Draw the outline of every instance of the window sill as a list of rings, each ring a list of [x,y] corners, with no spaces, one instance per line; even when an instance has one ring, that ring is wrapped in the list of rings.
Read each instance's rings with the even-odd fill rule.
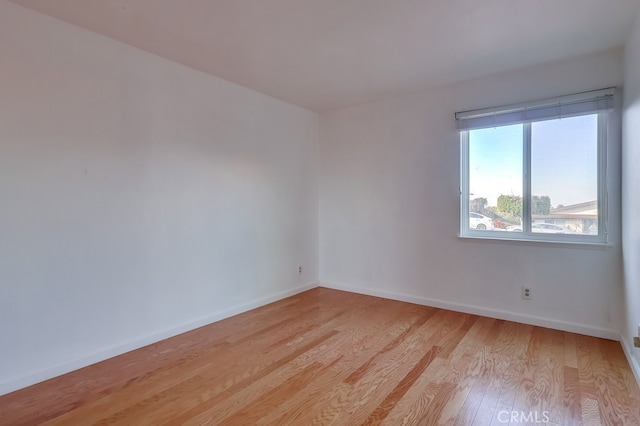
[[[474,235],[465,235],[459,234],[458,238],[463,241],[507,244],[523,245],[544,246],[560,248],[588,249],[603,250],[607,250],[613,247],[610,243],[595,241],[585,241],[565,240],[561,241],[557,240],[548,240],[529,238],[508,238],[497,236],[484,234]]]

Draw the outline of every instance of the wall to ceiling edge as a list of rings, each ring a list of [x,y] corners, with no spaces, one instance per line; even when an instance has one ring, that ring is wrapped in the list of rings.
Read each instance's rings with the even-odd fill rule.
[[[0,242],[0,395],[315,286],[319,276],[321,285],[612,338],[622,329],[628,338],[638,320],[638,279],[632,261],[639,253],[633,194],[625,203],[625,288],[621,274],[620,197],[620,135],[613,125],[609,141],[611,245],[601,250],[515,243],[463,241],[457,238],[459,150],[453,119],[455,111],[536,99],[607,86],[622,86],[623,52],[615,49],[461,83],[422,93],[322,114],[319,125],[318,115],[0,0],[0,53],[4,59],[0,79],[0,180],[2,235]],[[638,25],[626,52],[626,86],[633,86],[638,68]],[[625,119],[625,151],[631,155],[638,131]],[[636,114],[635,90],[626,97],[624,118]],[[626,196],[638,180],[627,158]],[[532,286],[534,298],[530,303],[519,298],[521,285]],[[304,265],[304,274],[297,275],[297,265]],[[621,122],[618,110],[613,123]]]
[[[318,114],[308,111],[4,1],[0,1],[0,223],[0,395],[315,286],[317,279],[317,160]]]

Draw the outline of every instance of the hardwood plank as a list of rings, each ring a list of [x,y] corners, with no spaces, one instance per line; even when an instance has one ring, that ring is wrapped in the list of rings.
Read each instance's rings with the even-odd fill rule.
[[[447,402],[451,397],[455,390],[455,384],[444,382],[437,385],[434,397],[421,414],[418,424],[431,425],[435,425],[440,423],[439,420],[445,407]]]
[[[597,391],[593,374],[593,366],[589,352],[591,348],[591,337],[581,335],[576,337],[576,349],[578,369],[580,392],[581,398],[589,402],[589,409],[591,409],[593,405],[591,401],[597,401]]]
[[[373,410],[382,403],[385,398],[402,380],[421,359],[431,357],[422,355],[434,349],[435,334],[424,340],[421,336],[413,336],[405,341],[395,350],[387,354],[380,359],[376,361],[375,367],[370,370],[362,379],[354,384],[351,389],[352,403],[353,409],[349,410],[348,415],[340,421],[344,424],[362,424]],[[435,351],[439,351],[439,347]]]
[[[487,341],[494,342],[498,334],[498,321],[489,318],[481,317],[473,325],[462,339],[460,343],[447,359],[451,368],[446,369],[446,374],[442,375],[440,380],[456,384],[456,388],[452,397],[445,407],[440,420],[441,424],[455,424],[468,425],[472,423],[474,419],[488,385],[488,381],[483,373],[487,370],[489,348],[484,345]]]
[[[469,354],[473,355],[483,348],[487,346],[486,341],[491,338],[491,334],[495,332],[498,321],[494,319],[485,317],[479,317],[475,319],[473,326],[469,330],[462,338],[459,344],[451,354],[450,359],[452,362],[456,362],[459,358]]]
[[[489,385],[489,379],[480,375],[475,381],[459,411],[454,424],[457,426],[465,426],[474,424],[474,422],[485,393]]]
[[[600,410],[599,404],[597,400],[587,397],[582,397],[581,402],[582,414],[583,426],[602,426]]]
[[[364,375],[359,376],[359,380],[346,388],[339,388],[340,392],[346,394],[342,404],[348,408],[343,411],[334,409],[333,405],[328,405],[327,409],[322,409],[319,415],[314,418],[303,419],[301,423],[310,423],[334,421],[340,424],[357,424],[365,421],[372,409],[367,407],[374,406],[379,400],[380,404],[387,390],[391,393],[393,385],[399,383],[404,373],[419,359],[419,354],[429,351],[434,344],[444,339],[450,331],[461,325],[463,317],[448,311],[438,311],[437,315],[431,317],[419,328],[414,333],[407,335],[397,348],[376,353],[366,364],[367,369]],[[361,403],[363,399],[367,401],[367,405]],[[377,391],[372,397],[372,389]],[[457,315],[458,321],[454,320]]]
[[[295,424],[476,425],[505,424],[497,415],[503,411],[549,413],[549,425],[640,425],[640,392],[619,343],[520,324],[339,291],[318,288],[166,340],[46,382],[0,397],[0,425],[132,424],[141,425],[184,424],[249,424],[272,425]]]
[[[564,365],[565,361],[564,350],[564,333],[560,331],[547,329],[551,335],[551,345],[549,353],[550,371],[551,376],[550,379],[549,397],[544,406],[548,412],[549,419],[552,423],[563,424],[567,422],[567,417],[564,405],[564,391],[565,387],[564,380]]]
[[[577,357],[576,340],[576,335],[572,333],[565,332],[563,333],[564,347],[564,356],[565,366],[577,369],[578,367]]]
[[[378,359],[388,352],[395,348],[400,344],[413,332],[418,329],[430,319],[436,312],[435,310],[429,310],[419,318],[401,333],[383,347],[380,351],[375,353],[374,355],[361,365],[345,379],[345,383],[353,385],[360,380],[367,372],[375,362],[376,359]]]
[[[447,381],[443,383],[453,383],[454,387],[448,400],[442,410],[438,423],[445,425],[451,425],[455,424],[457,419],[460,414],[460,410],[478,379],[483,360],[482,353],[479,353],[474,356],[466,355],[468,360],[464,360],[460,364],[468,367],[464,370],[460,367],[461,372],[456,381],[452,382]]]
[[[564,371],[564,397],[565,419],[564,424],[568,426],[578,426],[582,424],[582,411],[579,387],[578,369],[570,366],[565,366]]]
[[[624,390],[626,395],[632,400],[638,402],[635,405],[638,409],[637,415],[640,415],[640,389],[630,368],[626,357],[621,349],[621,343],[602,339],[598,339],[601,349],[603,359],[611,369],[611,372],[615,377],[623,382],[619,387]]]
[[[444,358],[436,357],[406,393],[404,397],[399,401],[383,421],[382,424],[392,426],[400,424],[406,425],[413,424],[418,424],[423,414],[434,399],[439,388],[439,383],[434,383],[432,380],[438,372],[447,366],[447,362]]]
[[[441,350],[438,356],[445,359],[449,358],[453,351],[456,349],[475,322],[478,317],[470,315],[465,315],[463,324],[453,332],[447,334],[439,344]]]
[[[503,406],[500,411],[509,411],[514,412],[526,419],[542,419],[546,422],[554,424],[563,424],[565,416],[564,399],[564,340],[561,332],[535,327],[531,331],[531,336],[526,353],[520,382],[517,386],[516,397],[510,410]]]
[[[600,410],[600,414],[603,424],[608,425],[617,425],[640,424],[640,418],[635,414],[636,410],[632,408],[632,400],[625,391],[625,386],[621,376],[617,372],[605,359],[606,354],[601,352],[603,347],[598,339],[590,339],[591,349],[589,354],[593,371],[594,382],[597,390],[597,399]]]
[[[439,354],[441,350],[438,346],[434,346],[421,358],[415,366],[411,369],[388,395],[384,400],[368,417],[364,424],[369,425],[380,424],[385,419],[396,404],[405,394],[429,365]]]
[[[406,397],[398,403],[384,423],[389,425],[400,424],[412,424],[424,420],[421,413],[427,410],[436,396],[433,392],[444,380],[450,378],[456,380],[462,370],[461,365],[454,365],[447,359],[438,356],[425,371],[408,392]],[[462,341],[458,348],[457,354],[465,354],[467,350],[471,352],[474,347],[479,347],[481,343],[475,344],[464,343]],[[444,335],[433,340],[440,344],[447,341],[447,335],[451,333],[447,329],[443,329]],[[482,351],[482,361],[479,365],[481,370],[486,369],[486,356],[484,351]],[[468,358],[464,358],[465,368],[471,363]],[[479,339],[483,339],[481,331],[477,333]],[[459,391],[464,392],[466,387],[466,383]],[[488,331],[495,330],[492,324]],[[467,334],[471,334],[472,327]],[[479,326],[475,330],[483,327]],[[455,356],[454,352],[450,356]],[[455,389],[451,392],[455,394]],[[451,323],[451,320],[445,323]],[[465,329],[464,323],[461,323]]]
[[[289,411],[279,410],[275,412],[273,416],[266,416],[264,424],[289,424],[295,420],[295,424],[304,424],[311,423],[314,417],[319,417],[323,423],[334,418],[338,418],[345,413],[335,409],[328,396],[335,392],[339,395],[346,394],[344,390],[352,390],[353,386],[334,386],[338,380],[346,381],[347,377],[353,374],[353,367],[365,365],[370,368],[373,361],[381,356],[380,352],[388,356],[388,342],[393,341],[401,342],[397,336],[402,336],[406,339],[409,334],[404,332],[415,323],[417,317],[405,306],[401,311],[386,319],[384,324],[378,321],[384,317],[380,312],[375,313],[371,320],[360,324],[358,328],[345,329],[345,333],[349,339],[342,347],[342,352],[351,362],[341,371],[336,374],[333,383],[316,382],[312,387],[314,394],[318,394],[318,387],[322,388],[324,392],[318,400],[304,398],[300,395],[295,395],[289,403]],[[414,313],[419,316],[423,315],[431,308],[421,308]],[[385,333],[381,337],[379,332],[381,328],[391,329],[389,333]],[[393,321],[400,326],[388,328]],[[352,397],[353,392],[349,392]],[[427,330],[423,329],[423,333]]]
[[[300,392],[306,388],[314,379],[338,360],[336,360],[327,367],[320,363],[314,363],[306,367],[302,371],[270,391],[265,393],[251,403],[247,405],[233,415],[220,422],[216,422],[219,425],[236,425],[240,424],[245,425],[254,424],[275,408],[287,402],[290,394]],[[214,417],[207,417],[199,416],[183,424],[188,425],[205,425],[214,423],[216,418]]]
[[[250,386],[217,403],[209,405],[208,409],[198,415],[195,419],[204,419],[202,423],[217,423],[223,420],[240,407],[244,407],[239,410],[245,410],[247,405],[256,405],[255,401],[260,398],[265,392],[269,392],[275,386],[282,386],[292,380],[297,371],[306,368],[311,364],[328,365],[317,373],[308,383],[309,387],[323,380],[331,379],[336,380],[335,370],[340,371],[346,370],[348,362],[345,358],[345,353],[334,348],[346,346],[349,342],[347,340],[349,336],[345,333],[339,333],[331,341],[311,349],[273,372],[268,376],[259,379]],[[262,412],[261,420],[267,418],[285,404],[274,404],[268,413]],[[289,392],[286,405],[289,411],[295,403],[292,395],[303,394],[300,392]],[[177,422],[187,424],[193,421],[188,419],[192,413],[186,413],[183,418],[178,417],[172,419],[172,423]],[[258,419],[253,419],[256,423]],[[236,418],[235,414],[231,417]]]
[[[496,380],[497,389],[484,395],[495,397],[495,407],[491,410],[491,405],[487,408],[493,412],[493,417],[490,424],[498,425],[503,424],[500,414],[505,411],[512,412],[519,384],[520,385],[527,359],[527,353],[533,327],[521,324],[506,323],[493,348],[497,358],[496,369],[494,380]],[[473,423],[479,423],[478,416]],[[479,411],[484,409],[481,407]]]

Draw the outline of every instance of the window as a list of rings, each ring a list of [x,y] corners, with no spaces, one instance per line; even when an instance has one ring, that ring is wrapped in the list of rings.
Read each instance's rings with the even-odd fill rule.
[[[613,107],[614,89],[604,89],[531,103],[457,113],[456,118],[461,141],[461,237],[587,243],[606,243],[606,143],[608,111]]]

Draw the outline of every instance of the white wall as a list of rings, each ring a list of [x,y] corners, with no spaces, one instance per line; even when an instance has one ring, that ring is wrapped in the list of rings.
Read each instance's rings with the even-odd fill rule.
[[[624,102],[623,121],[622,207],[624,276],[625,318],[623,326],[623,342],[635,360],[634,369],[640,382],[640,349],[633,348],[632,338],[637,335],[640,322],[640,170],[638,166],[640,162],[640,16],[636,21],[633,32],[627,44],[625,54]]]
[[[196,71],[0,0],[0,394],[280,297],[299,291],[317,280],[317,114]],[[298,276],[298,265],[304,265],[304,273]]]
[[[620,138],[619,115],[615,117],[609,141],[611,247],[607,249],[574,248],[535,243],[495,242],[459,239],[459,138],[455,129],[454,112],[538,99],[622,84],[622,50],[610,50],[600,53],[492,76],[413,95],[321,114],[320,129],[320,281],[323,285],[381,295],[617,339],[621,322],[621,269],[619,187]],[[521,299],[521,285],[532,287],[533,301]]]

